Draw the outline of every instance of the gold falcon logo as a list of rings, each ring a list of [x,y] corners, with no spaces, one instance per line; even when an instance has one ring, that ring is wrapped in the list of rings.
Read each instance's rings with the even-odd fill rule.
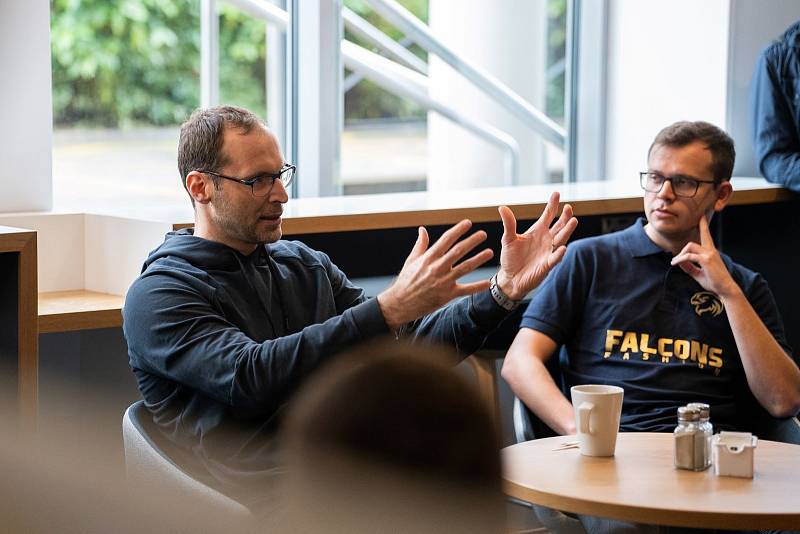
[[[690,302],[694,307],[695,312],[699,317],[707,313],[717,317],[723,311],[724,307],[723,303],[716,294],[706,291],[696,292],[691,298]]]

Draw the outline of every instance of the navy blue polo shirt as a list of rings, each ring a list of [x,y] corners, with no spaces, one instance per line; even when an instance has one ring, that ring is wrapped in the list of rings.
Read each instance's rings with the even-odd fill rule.
[[[670,431],[676,426],[676,408],[690,402],[705,402],[711,406],[712,423],[719,429],[737,429],[737,403],[748,391],[744,371],[724,306],[716,295],[707,291],[678,267],[670,265],[671,255],[653,243],[644,231],[644,218],[623,231],[577,241],[569,245],[565,258],[547,278],[524,314],[521,326],[542,332],[566,349],[566,361],[561,363],[567,387],[582,384],[610,384],[625,389],[621,427],[623,431]],[[722,259],[757,313],[781,346],[791,355],[773,297],[763,277],[733,262],[723,253]]]

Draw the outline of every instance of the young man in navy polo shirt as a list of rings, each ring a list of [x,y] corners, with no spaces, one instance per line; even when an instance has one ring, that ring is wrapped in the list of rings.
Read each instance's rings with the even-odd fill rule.
[[[648,152],[648,171],[641,173],[646,221],[642,218],[626,230],[571,243],[563,262],[549,275],[524,315],[519,332],[506,357],[502,374],[518,397],[549,426],[559,434],[575,434],[574,410],[543,364],[564,346],[567,358],[562,365],[566,386],[594,383],[622,386],[625,391],[620,431],[672,431],[676,424],[676,408],[689,402],[710,403],[714,428],[751,430],[738,408],[751,392],[759,404],[776,419],[795,416],[800,408],[800,372],[785,339],[783,326],[767,283],[761,276],[737,264],[716,249],[709,232],[708,220],[727,205],[732,195],[731,177],[735,155],[732,139],[720,129],[705,122],[678,122],[659,132]],[[800,434],[795,421],[787,422],[791,441]]]

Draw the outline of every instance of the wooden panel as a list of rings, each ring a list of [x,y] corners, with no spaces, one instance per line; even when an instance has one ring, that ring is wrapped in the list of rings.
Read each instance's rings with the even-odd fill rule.
[[[24,430],[33,430],[36,426],[38,394],[38,330],[37,307],[37,249],[36,232],[6,227],[0,227],[0,253],[11,253],[16,254],[15,266],[17,273],[8,279],[16,280],[16,306],[17,338],[16,342],[17,358],[17,395],[19,420]]]
[[[40,333],[64,332],[99,328],[122,327],[122,321],[121,310],[124,303],[123,296],[80,290],[75,291],[66,291],[42,293],[38,295],[39,309],[39,317],[38,321]]]
[[[20,251],[19,260],[19,378],[20,414],[25,427],[35,428],[38,409],[38,332],[37,309],[37,241],[35,232],[31,232],[27,240]]]

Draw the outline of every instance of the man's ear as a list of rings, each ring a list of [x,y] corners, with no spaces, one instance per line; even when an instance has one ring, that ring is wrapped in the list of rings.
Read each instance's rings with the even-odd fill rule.
[[[211,201],[212,195],[213,184],[206,174],[195,171],[191,171],[186,178],[186,188],[192,198],[194,199],[195,203],[206,204]]]
[[[713,211],[718,212],[722,211],[732,197],[733,193],[732,185],[729,180],[725,180],[716,187],[716,195],[717,197],[713,206]]]

